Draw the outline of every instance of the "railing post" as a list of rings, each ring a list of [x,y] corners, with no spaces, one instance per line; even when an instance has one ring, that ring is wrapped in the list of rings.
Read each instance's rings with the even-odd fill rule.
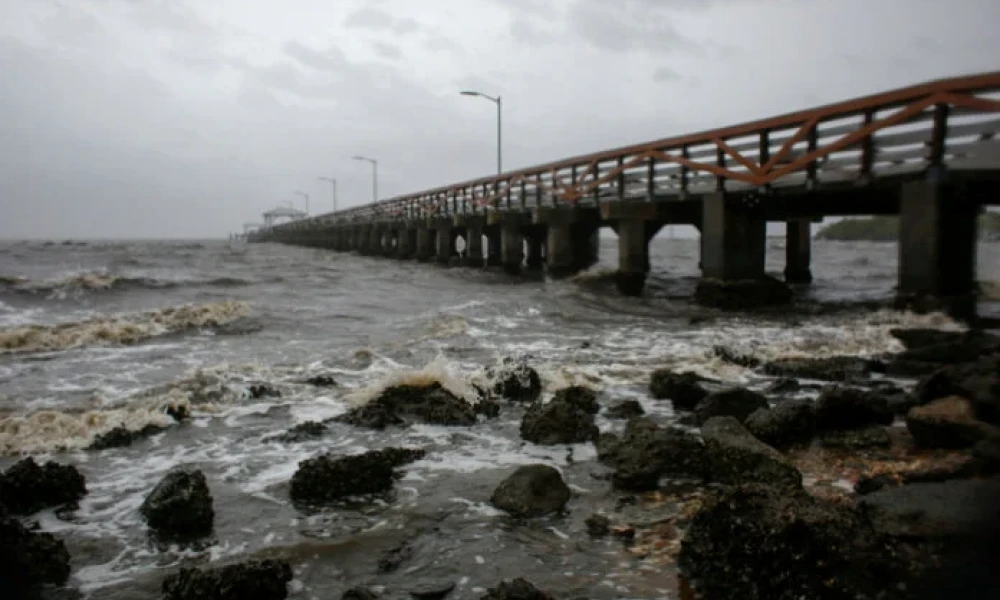
[[[625,182],[626,180],[624,170],[624,157],[618,157],[618,166],[619,172],[617,180],[617,195],[619,201],[624,201],[625,197]]]
[[[716,165],[721,168],[726,168],[726,159],[724,150],[718,146],[716,156]],[[724,191],[726,178],[721,175],[717,175],[716,180],[716,191]]]
[[[946,103],[937,103],[935,107],[933,121],[933,127],[930,146],[929,157],[929,169],[939,169],[943,167],[946,150],[947,128],[947,122],[949,114],[949,105]]]
[[[680,176],[680,188],[682,193],[682,197],[686,197],[688,190],[690,169],[686,164],[682,164]],[[686,160],[690,158],[689,153],[688,145],[682,145],[681,156]]]
[[[520,202],[522,210],[527,208],[526,199],[526,180],[522,177],[520,184]]]
[[[655,164],[654,159],[650,157],[647,164],[647,172],[646,201],[651,203],[654,199],[655,189]]]
[[[859,171],[859,176],[863,181],[870,176],[872,168],[874,155],[874,142],[873,135],[869,134],[861,141],[861,161]],[[863,127],[871,124],[874,117],[874,110],[870,108],[865,110],[863,123]]]
[[[535,188],[536,202],[536,206],[542,206],[542,189],[541,180],[542,178],[541,173],[536,173],[535,178]]]
[[[808,163],[806,171],[807,173],[807,189],[814,189],[818,186],[817,169],[817,160],[815,159]],[[818,148],[818,127],[819,123],[817,121],[810,129],[807,134],[807,153],[812,153]]]

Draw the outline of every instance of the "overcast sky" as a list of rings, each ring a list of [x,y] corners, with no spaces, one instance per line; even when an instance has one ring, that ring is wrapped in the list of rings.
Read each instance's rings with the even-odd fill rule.
[[[349,158],[358,153],[380,160],[380,196],[386,197],[483,175],[495,170],[495,108],[485,100],[458,96],[459,89],[474,88],[504,98],[505,167],[516,168],[573,154],[720,126],[927,80],[1000,68],[1000,0],[20,0],[0,0],[0,237],[222,237],[259,218],[261,210],[290,201],[303,206],[294,189],[310,193],[312,212],[330,210],[331,190],[318,176],[337,177],[342,207],[370,200],[370,167]]]

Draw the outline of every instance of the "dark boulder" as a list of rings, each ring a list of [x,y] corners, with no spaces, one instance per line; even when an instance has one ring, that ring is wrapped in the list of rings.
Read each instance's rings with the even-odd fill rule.
[[[760,360],[751,355],[743,353],[725,346],[713,346],[712,354],[720,359],[724,362],[747,368],[757,368],[760,364]]]
[[[492,419],[498,417],[501,411],[501,407],[500,404],[491,398],[482,397],[474,404],[473,409],[476,414],[481,415],[487,419]]]
[[[589,414],[593,415],[598,413],[600,408],[595,391],[589,388],[581,386],[571,386],[556,391],[551,403],[564,402],[573,406]]]
[[[885,397],[874,392],[841,386],[829,386],[822,391],[816,403],[816,415],[818,427],[823,430],[841,430],[862,428],[871,425],[890,425],[894,419],[894,414]]]
[[[289,564],[284,561],[268,559],[266,560],[249,560],[241,563],[208,569],[183,568],[177,573],[168,576],[163,580],[162,589],[164,600],[283,600],[288,596],[287,583],[293,579],[293,573]]]
[[[706,474],[703,442],[698,437],[681,429],[663,428],[644,418],[629,420],[622,436],[601,435],[597,446],[599,460],[616,469],[611,479],[615,488],[630,491],[644,491],[657,489],[661,477],[688,478],[702,480]]]
[[[980,358],[974,362],[943,367],[918,382],[913,392],[917,404],[926,404],[934,400],[951,396],[958,396],[971,401],[977,418],[996,425],[1000,425],[1000,354]]]
[[[543,445],[582,443],[596,440],[600,432],[594,422],[594,416],[568,403],[554,401],[547,404],[533,404],[523,417],[520,428],[521,436],[524,440]]]
[[[377,398],[338,417],[334,420],[357,426],[380,429],[393,425],[407,425],[414,422],[456,426],[472,425],[476,423],[476,411],[472,405],[443,388],[438,382],[427,386],[400,385],[386,389]]]
[[[443,580],[423,579],[411,584],[408,589],[410,596],[416,600],[440,600],[446,597],[455,589],[456,585],[454,580],[447,579]]]
[[[954,332],[925,329],[894,329],[890,333],[902,341],[907,350],[895,356],[895,359],[903,362],[933,364],[956,364],[976,361],[979,357],[1000,351],[1000,338],[980,331]]]
[[[359,586],[359,587],[352,588],[344,592],[341,597],[341,600],[377,600],[378,596],[368,588]]]
[[[338,385],[338,383],[331,375],[316,375],[305,380],[305,383],[317,387],[333,387]]]
[[[816,431],[816,421],[815,408],[811,400],[793,400],[780,403],[771,409],[762,408],[755,411],[746,419],[745,426],[753,436],[771,446],[782,450],[798,444],[803,444],[811,441]]]
[[[872,369],[872,361],[858,357],[848,356],[835,356],[822,358],[790,358],[775,360],[764,365],[762,371],[769,376],[784,377],[830,381],[845,381],[868,377]]]
[[[356,455],[339,457],[324,455],[301,461],[291,480],[289,495],[294,502],[305,504],[321,504],[352,496],[382,493],[391,489],[396,477],[395,468],[424,457],[424,451],[419,449],[387,448]]]
[[[593,537],[602,537],[606,536],[610,533],[611,521],[607,516],[595,513],[591,515],[585,520],[585,524],[588,534]]]
[[[100,450],[130,446],[134,442],[138,440],[165,431],[165,427],[149,424],[139,430],[130,430],[122,426],[116,427],[102,434],[95,436],[94,440],[89,447],[90,450]]]
[[[525,362],[507,358],[499,368],[492,368],[487,371],[487,375],[493,382],[492,390],[495,395],[512,401],[525,402],[534,402],[540,397],[542,389],[541,379],[536,370],[529,366]]]
[[[635,417],[642,416],[645,412],[641,404],[636,400],[627,400],[616,403],[605,410],[605,416],[610,419],[630,419]]]
[[[308,421],[299,424],[292,427],[282,434],[268,438],[267,441],[275,441],[287,443],[296,443],[306,441],[320,437],[325,434],[327,430],[327,426],[322,423],[315,421]]]
[[[40,466],[29,456],[16,463],[0,476],[0,504],[5,505],[10,514],[25,515],[33,513],[45,508],[64,506],[75,507],[78,501],[87,493],[84,476],[73,466],[59,464],[51,461]]]
[[[874,425],[858,429],[846,430],[834,430],[825,432],[819,437],[820,445],[826,448],[848,450],[862,450],[878,448],[887,448],[891,446],[891,439],[884,426]]]
[[[500,583],[497,587],[488,589],[486,595],[482,596],[480,600],[554,600],[553,596],[540,590],[527,581],[521,578],[517,578],[509,582],[505,581]]]
[[[710,481],[732,485],[748,483],[760,483],[778,487],[795,489],[801,487],[802,477],[798,470],[783,456],[776,450],[757,439],[733,417],[713,417],[706,422],[702,429],[702,434],[705,444],[705,455]]]
[[[195,537],[206,535],[212,531],[214,519],[213,500],[204,475],[200,470],[184,467],[178,467],[168,472],[146,498],[139,510],[151,529],[164,536]]]
[[[752,485],[726,488],[695,515],[682,542],[678,563],[682,574],[694,584],[701,597],[714,600],[854,600],[858,598],[897,600],[908,597],[908,561],[896,551],[895,545],[872,526],[862,511],[847,504],[821,501],[802,491],[781,490],[770,486]]]
[[[691,410],[709,394],[699,383],[702,379],[692,372],[676,373],[666,369],[659,369],[652,374],[650,384],[650,392],[655,399],[667,399],[671,400],[675,409],[680,410]]]
[[[695,293],[695,302],[700,305],[725,310],[751,310],[770,306],[785,305],[792,302],[792,292],[787,284],[769,276],[765,276],[757,279],[729,281],[714,279],[703,278],[699,280]]]
[[[405,562],[411,559],[415,550],[409,541],[405,541],[384,552],[380,557],[377,564],[377,569],[379,573],[390,573],[395,571]]]
[[[951,449],[971,447],[981,440],[991,437],[1000,437],[1000,427],[986,423],[977,419],[971,402],[963,398],[953,396],[933,401],[925,405],[912,408],[907,415],[906,420],[907,426],[917,445],[923,448],[942,448]]]
[[[759,409],[767,409],[769,405],[766,396],[745,388],[733,388],[711,393],[695,407],[692,417],[695,424],[700,425],[704,423],[710,418],[718,416],[732,416],[742,423],[754,412]]]
[[[570,491],[558,470],[546,465],[537,464],[519,467],[515,472],[504,480],[491,496],[490,502],[497,508],[505,511],[514,516],[529,518],[542,516],[562,510],[570,498]]]
[[[791,394],[800,391],[803,387],[798,380],[791,378],[784,377],[774,380],[765,390],[765,392],[771,394]]]
[[[5,598],[15,598],[28,597],[27,590],[46,584],[60,585],[65,583],[70,573],[70,556],[63,542],[50,534],[28,530],[19,520],[0,516],[0,587]]]
[[[252,399],[257,399],[273,397],[281,397],[282,395],[280,391],[268,384],[254,384],[248,387],[248,391]]]

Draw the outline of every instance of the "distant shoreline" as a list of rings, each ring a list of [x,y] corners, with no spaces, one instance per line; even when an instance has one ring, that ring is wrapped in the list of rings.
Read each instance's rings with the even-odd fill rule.
[[[831,241],[856,241],[893,242],[898,240],[898,217],[892,216],[880,216],[868,218],[848,218],[826,226],[819,230],[816,234],[816,239]],[[992,242],[1000,242],[1000,214],[988,212],[981,215],[978,220],[978,235],[979,241]]]

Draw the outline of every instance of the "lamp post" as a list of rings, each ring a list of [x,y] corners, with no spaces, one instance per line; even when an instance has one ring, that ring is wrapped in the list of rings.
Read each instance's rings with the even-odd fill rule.
[[[496,104],[497,108],[497,173],[502,174],[502,99],[499,95],[494,97],[476,91],[466,90],[460,92],[461,95],[479,97],[486,99]]]
[[[372,165],[372,199],[373,203],[378,201],[377,184],[377,160],[363,156],[357,155],[359,156],[352,156],[353,160],[366,161]]]
[[[307,193],[300,191],[295,191],[296,194],[304,198],[305,204],[305,213],[308,217],[309,211],[309,196]]]
[[[336,178],[320,177],[317,179],[331,183],[332,189],[332,198],[333,212],[337,212],[337,182]]]

